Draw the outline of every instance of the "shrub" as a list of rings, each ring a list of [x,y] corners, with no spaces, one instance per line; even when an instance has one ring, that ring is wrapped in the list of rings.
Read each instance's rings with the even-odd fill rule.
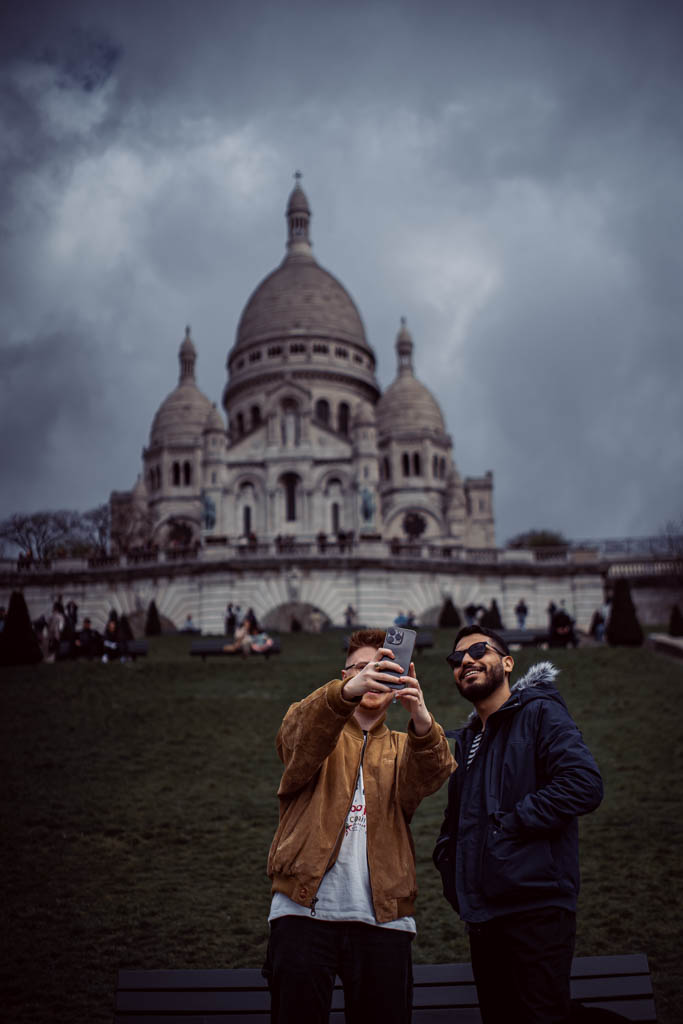
[[[444,601],[438,620],[438,626],[442,628],[459,628],[461,625],[461,617],[451,598],[447,597]]]
[[[158,611],[154,600],[152,600],[149,605],[145,627],[145,636],[157,636],[161,634],[161,624]]]
[[[674,604],[671,611],[669,626],[669,635],[676,637],[683,636],[683,615],[678,604]]]
[[[643,642],[643,632],[638,620],[636,612],[631,596],[628,581],[620,578],[616,583],[613,596],[609,620],[606,631],[607,642],[613,646],[640,646]]]

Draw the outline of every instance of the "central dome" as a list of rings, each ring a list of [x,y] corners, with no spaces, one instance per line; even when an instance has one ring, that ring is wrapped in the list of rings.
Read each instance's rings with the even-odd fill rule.
[[[278,339],[312,338],[350,343],[363,349],[371,356],[373,352],[368,345],[362,320],[354,301],[340,282],[317,263],[313,255],[309,236],[310,210],[306,196],[298,181],[289,198],[286,214],[288,225],[287,252],[280,266],[263,279],[253,292],[244,309],[237,328],[235,343],[229,355],[230,364],[236,355],[256,343]]]
[[[305,335],[350,342],[368,348],[362,321],[356,306],[346,290],[332,275],[317,264],[312,257],[308,262],[298,258],[286,257],[282,264],[262,281],[252,294],[245,307],[238,326],[233,354],[239,349],[256,342],[263,342],[276,337]]]

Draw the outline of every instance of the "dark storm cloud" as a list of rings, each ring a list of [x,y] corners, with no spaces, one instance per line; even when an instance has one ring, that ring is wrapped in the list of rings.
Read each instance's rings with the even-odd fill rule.
[[[154,411],[176,382],[178,344],[189,321],[197,344],[199,384],[215,402],[220,398],[226,356],[246,297],[284,253],[284,207],[293,169],[301,165],[312,204],[315,255],[347,286],[360,308],[385,386],[395,374],[394,338],[400,315],[409,316],[418,375],[438,397],[454,437],[457,466],[464,475],[494,470],[499,541],[532,525],[554,527],[574,536],[653,532],[680,513],[682,403],[679,399],[681,298],[681,14],[675,3],[309,3],[102,3],[71,0],[60,5],[36,2],[2,16],[0,114],[3,348],[7,378],[3,424],[15,443],[3,456],[2,514],[18,509],[74,504],[72,449],[86,450],[91,473],[78,475],[81,508],[133,483]],[[24,394],[38,395],[43,414],[30,416]]]
[[[3,438],[3,504],[8,509],[71,507],[84,509],[100,502],[101,487],[108,488],[108,464],[112,450],[105,438],[114,436],[115,422],[111,400],[86,338],[79,333],[55,332],[24,343],[0,348],[0,434]],[[53,482],[61,477],[65,483],[56,494],[51,490]],[[22,498],[22,506],[16,505],[15,488]]]

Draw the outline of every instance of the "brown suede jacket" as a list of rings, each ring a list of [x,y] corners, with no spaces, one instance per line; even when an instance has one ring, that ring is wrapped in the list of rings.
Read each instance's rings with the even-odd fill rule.
[[[364,733],[353,717],[358,704],[342,698],[343,681],[335,679],[290,707],[276,738],[277,751],[285,767],[279,788],[280,818],[267,861],[273,892],[280,891],[296,902],[314,908],[317,890],[326,871],[335,864],[363,753],[363,765],[367,814],[367,851],[374,910],[377,921],[381,924],[413,913],[417,891],[414,849],[409,823],[421,800],[437,790],[456,768],[443,729],[435,721],[427,735],[418,736],[410,723],[407,733],[388,730],[383,718],[368,732],[364,755]]]

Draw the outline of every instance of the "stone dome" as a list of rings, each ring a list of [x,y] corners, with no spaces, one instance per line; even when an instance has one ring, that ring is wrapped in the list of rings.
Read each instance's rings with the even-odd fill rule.
[[[396,340],[396,346],[398,357],[398,375],[379,400],[375,409],[379,440],[385,440],[400,433],[404,435],[412,431],[429,431],[443,435],[447,434],[442,412],[436,400],[429,390],[414,375],[412,361],[413,341],[402,318],[402,325]]]
[[[163,401],[154,418],[150,433],[150,447],[161,446],[171,443],[196,443],[201,441],[201,436],[214,407],[209,398],[200,391],[195,382],[194,367],[196,352],[188,327],[179,351],[180,375],[178,385]]]
[[[311,336],[354,343],[371,353],[360,314],[351,296],[337,279],[317,263],[313,255],[309,235],[310,211],[306,196],[297,181],[287,204],[288,235],[287,252],[280,266],[265,277],[252,293],[244,309],[237,328],[235,342],[228,360],[233,360],[237,352],[255,343],[277,338],[293,338]]]
[[[369,349],[360,315],[348,292],[335,278],[312,259],[308,262],[287,259],[260,283],[247,302],[238,326],[235,345],[232,354],[254,342],[260,342],[274,338],[291,337],[305,335],[350,342]]]
[[[221,415],[215,403],[213,403],[206,422],[204,428],[205,431],[225,431],[225,424]]]

